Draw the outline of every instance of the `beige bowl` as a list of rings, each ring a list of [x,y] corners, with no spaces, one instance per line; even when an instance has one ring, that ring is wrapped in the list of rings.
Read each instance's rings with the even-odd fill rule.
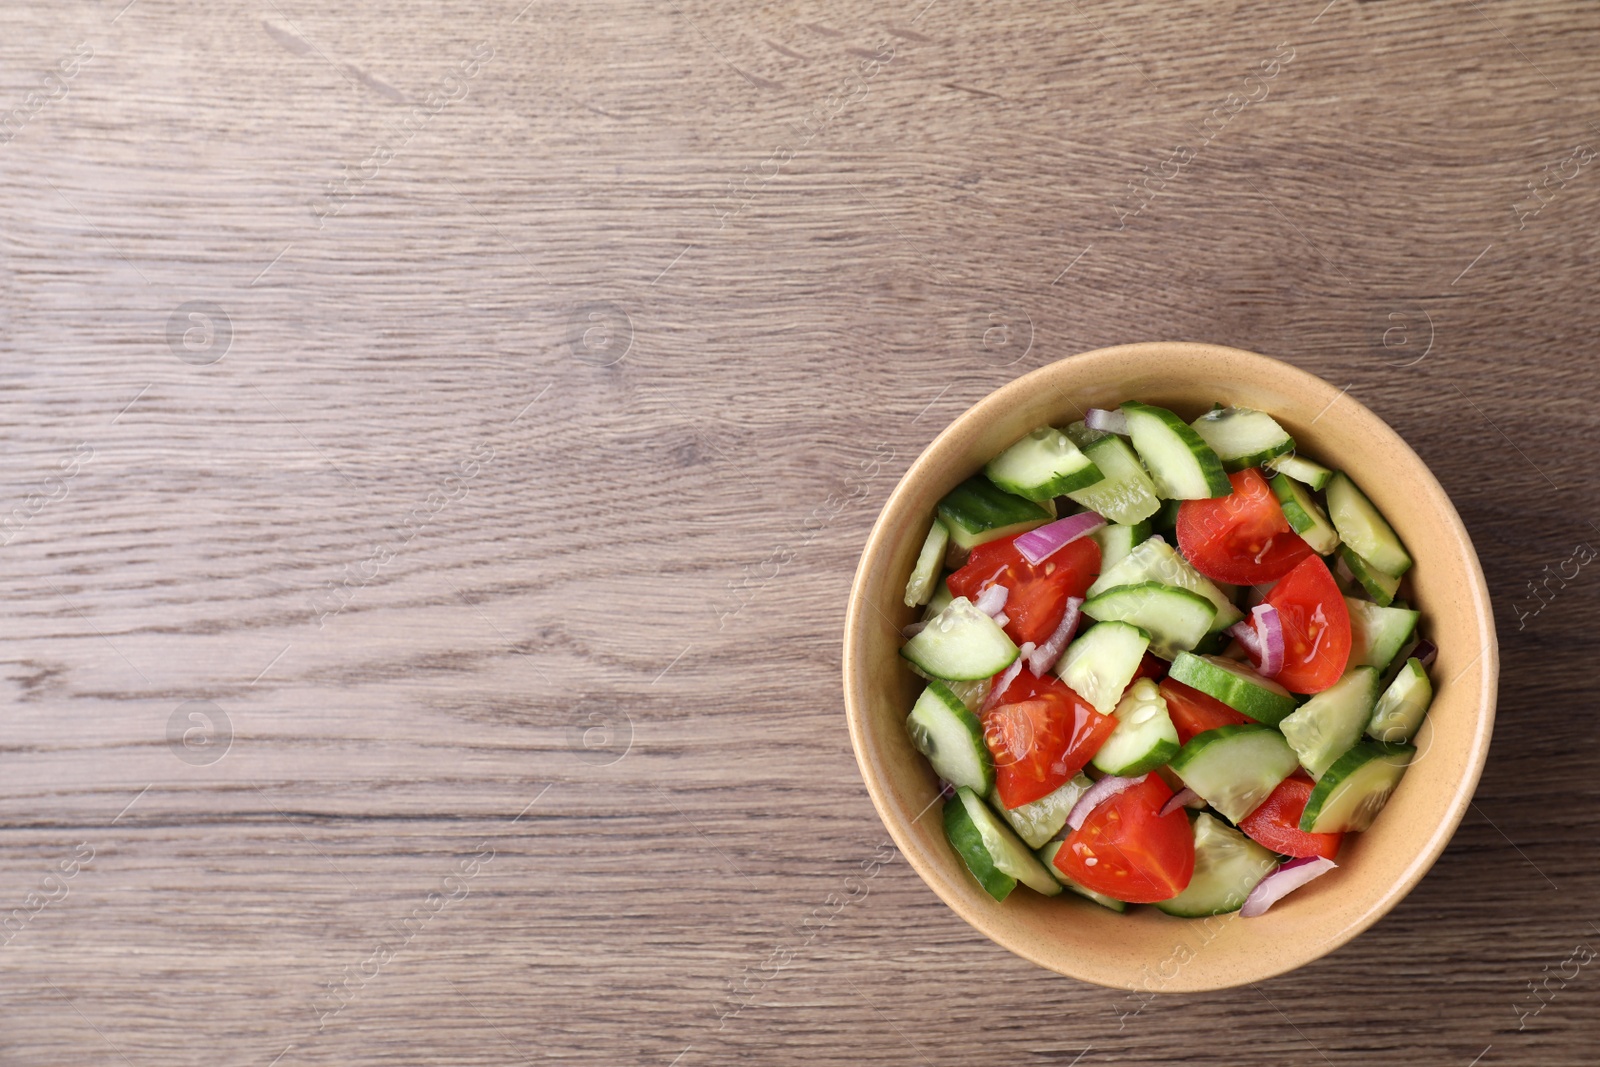
[[[897,845],[934,892],[976,929],[1022,957],[1062,974],[1111,987],[1166,992],[1218,989],[1265,979],[1319,958],[1367,929],[1417,884],[1445,847],[1469,802],[1486,758],[1496,699],[1498,652],[1489,598],[1476,553],[1449,498],[1418,456],[1376,415],[1327,382],[1276,360],[1232,348],[1188,343],[1144,343],[1097,350],[1048,365],[997,390],[956,419],[919,457],[890,496],[868,540],[848,603],[843,654],[845,704],[853,745],[870,795]],[[1129,398],[1164,405],[1191,419],[1216,401],[1268,411],[1283,424],[1308,456],[1349,471],[1390,521],[1416,560],[1410,578],[1426,631],[1440,649],[1431,673],[1437,696],[1417,739],[1420,754],[1370,831],[1346,838],[1337,869],[1282,900],[1264,917],[1178,919],[1144,906],[1121,916],[1072,894],[1047,899],[1020,886],[1005,902],[995,902],[977,885],[944,838],[935,775],[908,741],[903,722],[922,684],[898,660],[898,629],[918,614],[902,603],[903,589],[940,497],[1004,449],[1038,426],[1076,421],[1088,407],[1110,408]]]

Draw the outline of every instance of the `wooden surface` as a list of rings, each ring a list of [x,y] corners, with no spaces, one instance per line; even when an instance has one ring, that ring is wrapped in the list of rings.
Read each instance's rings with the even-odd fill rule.
[[[1600,762],[1594,725],[1596,420],[1600,190],[1600,25],[1578,0],[1185,4],[914,0],[907,4],[365,3],[68,0],[0,6],[0,352],[4,725],[0,737],[0,1064],[1096,1064],[1593,1064],[1600,1041]],[[949,417],[1017,373],[1080,350],[1135,339],[1208,339],[1282,356],[1343,386],[1395,426],[1436,470],[1476,539],[1498,607],[1504,673],[1496,741],[1473,809],[1434,871],[1387,919],[1330,958],[1254,989],[1140,1001],[1037,971],[966,928],[894,854],[861,785],[840,712],[839,620],[860,544],[893,482]]]

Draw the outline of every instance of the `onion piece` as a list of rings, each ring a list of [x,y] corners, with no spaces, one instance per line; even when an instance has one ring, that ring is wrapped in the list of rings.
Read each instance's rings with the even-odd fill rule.
[[[1003,672],[994,680],[989,693],[980,710],[985,712],[999,703],[1001,696],[1020,672],[1023,665],[1023,658],[1019,655],[1017,659]]]
[[[1423,667],[1429,667],[1436,657],[1438,650],[1436,645],[1429,639],[1421,639],[1412,651],[1411,656],[1418,659]]]
[[[1046,641],[1027,657],[1029,670],[1037,677],[1041,677],[1054,668],[1074,634],[1080,618],[1080,609],[1085,600],[1080,597],[1069,597],[1062,621]]]
[[[1245,619],[1227,628],[1226,632],[1237,641],[1254,660],[1261,660],[1261,648],[1257,630],[1250,619]]]
[[[1002,611],[993,616],[993,621],[1002,629],[1009,624],[1009,616]]]
[[[1005,586],[996,584],[990,586],[982,592],[973,605],[980,611],[992,617],[1000,613],[1008,600],[1009,590]]]
[[[1335,862],[1324,857],[1305,857],[1287,862],[1261,880],[1249,894],[1239,912],[1241,917],[1255,917],[1265,913],[1273,904],[1287,894],[1339,866]]]
[[[1017,536],[1013,542],[1014,547],[1032,564],[1037,565],[1070,543],[1106,524],[1106,519],[1093,511],[1085,511],[1052,522]]]
[[[1130,433],[1125,413],[1120,410],[1112,410],[1092,408],[1085,413],[1085,423],[1089,429],[1126,436]]]
[[[1067,824],[1072,830],[1080,829],[1094,809],[1105,801],[1122,792],[1143,782],[1149,775],[1145,774],[1135,778],[1108,776],[1099,780],[1079,799],[1068,815]]]
[[[921,620],[907,624],[901,631],[902,636],[908,639],[914,636],[926,627],[928,620]]]
[[[1269,678],[1276,676],[1285,666],[1286,644],[1281,616],[1273,605],[1264,602],[1253,608],[1251,613],[1259,644],[1259,660],[1258,673]]]
[[[1159,812],[1159,817],[1164,817],[1195,800],[1200,799],[1193,789],[1185,787],[1182,791],[1175,794],[1163,805]]]

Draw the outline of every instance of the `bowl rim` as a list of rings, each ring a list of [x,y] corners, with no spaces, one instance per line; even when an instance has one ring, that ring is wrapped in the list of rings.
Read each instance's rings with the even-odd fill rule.
[[[863,644],[874,606],[865,597],[872,562],[884,555],[896,532],[889,519],[965,427],[996,417],[1008,403],[1034,389],[1055,386],[1048,380],[1061,363],[1126,358],[1154,359],[1180,355],[1209,355],[1256,364],[1262,373],[1317,391],[1336,389],[1326,380],[1285,361],[1247,350],[1202,342],[1154,341],[1103,347],[1063,357],[1000,385],[951,420],[908,467],[884,502],[865,543],[850,590],[844,622],[842,668],[845,710],[853,751],[873,806],[898,848],[925,884],[969,925],[1005,949],[1047,970],[1110,988],[1137,990],[1138,986],[1096,973],[1091,963],[1076,967],[1046,958],[1029,939],[1003,936],[991,916],[945,888],[934,874],[935,859],[900,821],[890,804],[887,788],[868,765],[866,661]],[[1477,552],[1452,500],[1427,465],[1392,427],[1347,392],[1339,389],[1330,404],[1342,397],[1374,430],[1416,460],[1427,491],[1443,504],[1444,522],[1460,548],[1476,628],[1483,633],[1483,648],[1456,677],[1478,665],[1481,682],[1476,720],[1467,751],[1465,772],[1440,820],[1422,842],[1398,878],[1368,903],[1357,917],[1331,937],[1306,940],[1311,946],[1286,948],[1273,964],[1228,980],[1179,983],[1161,992],[1218,991],[1274,977],[1305,965],[1340,948],[1376,923],[1417,885],[1444,851],[1464,816],[1485,767],[1498,696],[1499,648],[1489,593]]]

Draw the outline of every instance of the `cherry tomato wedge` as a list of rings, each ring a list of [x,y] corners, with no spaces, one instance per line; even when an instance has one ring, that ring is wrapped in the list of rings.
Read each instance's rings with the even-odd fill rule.
[[[1282,781],[1263,803],[1239,824],[1239,829],[1252,839],[1275,852],[1292,857],[1316,857],[1335,858],[1343,838],[1342,833],[1309,833],[1299,829],[1299,821],[1314,786],[1312,781],[1298,774]]]
[[[1003,629],[1017,645],[1030,642],[1040,646],[1050,638],[1063,619],[1069,597],[1082,597],[1099,573],[1101,556],[1097,542],[1085,536],[1068,544],[1037,565],[1030,563],[1013,545],[1014,536],[974,547],[966,564],[947,578],[951,594],[975,600],[992,585],[1004,585],[1009,593],[1003,610],[1009,621]]]
[[[1313,555],[1305,559],[1279,581],[1266,595],[1265,600],[1277,609],[1283,628],[1285,644],[1285,663],[1275,679],[1294,693],[1313,694],[1328,688],[1343,675],[1350,655],[1352,643],[1348,606],[1322,558]]]
[[[1178,733],[1180,744],[1185,744],[1197,734],[1229,725],[1245,724],[1253,721],[1241,713],[1210,696],[1168,677],[1159,683],[1170,717]]]
[[[1071,832],[1055,856],[1056,868],[1083,886],[1129,903],[1149,903],[1169,899],[1186,889],[1193,875],[1195,859],[1193,834],[1186,813],[1181,807],[1163,817],[1158,813],[1174,791],[1155,774],[1148,775],[1144,781],[1103,802],[1089,816],[1080,829]]]
[[[982,718],[985,742],[995,760],[997,787],[1002,805],[1009,809],[1037,800],[1063,785],[1087,764],[1116,726],[1117,719],[1097,713],[1085,700],[1053,675],[1036,678],[1025,668]]]
[[[1179,509],[1176,531],[1181,553],[1199,572],[1214,580],[1236,584],[1260,584],[1276,580],[1314,552],[1291,528],[1277,499],[1258,470],[1251,468],[1229,475],[1233,490],[1229,496],[1184,501]]]

